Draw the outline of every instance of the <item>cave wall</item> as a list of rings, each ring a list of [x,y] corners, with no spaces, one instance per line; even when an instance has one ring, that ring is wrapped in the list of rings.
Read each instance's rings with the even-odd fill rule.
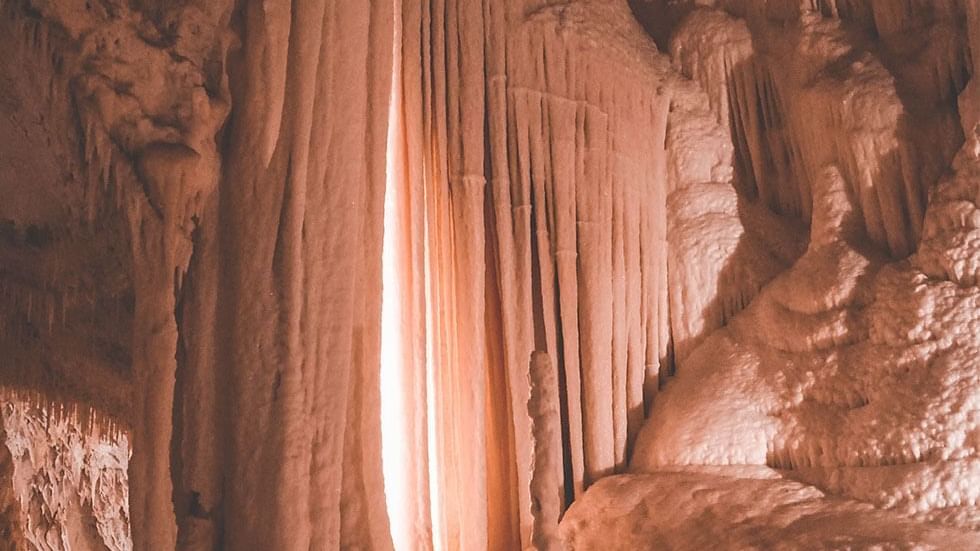
[[[822,198],[830,179],[856,198],[854,231],[867,235],[881,263],[917,253],[932,192],[957,154],[969,156],[977,136],[980,8],[975,0],[934,2],[784,1],[593,1],[203,2],[5,0],[0,7],[0,126],[0,342],[7,441],[81,450],[108,446],[115,464],[87,478],[107,477],[129,498],[125,515],[104,517],[77,478],[58,488],[88,528],[75,528],[78,517],[42,512],[43,522],[27,519],[31,484],[18,486],[17,471],[55,477],[64,451],[53,453],[51,466],[14,449],[0,461],[0,530],[36,547],[50,526],[63,539],[82,533],[118,549],[298,549],[391,547],[382,476],[379,377],[383,203],[386,184],[400,189],[406,287],[402,322],[413,330],[405,358],[407,445],[414,455],[402,472],[417,491],[400,508],[410,513],[412,545],[470,549],[555,545],[556,516],[598,479],[625,471],[638,434],[661,386],[718,330],[731,324],[769,284],[821,243],[816,222],[838,213]],[[33,416],[58,421],[46,433],[33,431]],[[57,541],[50,549],[86,547]]]
[[[775,148],[795,144],[809,180],[806,248],[802,255],[720,322],[707,318],[702,339],[678,357],[677,374],[663,389],[638,440],[629,476],[608,478],[575,504],[563,522],[563,535],[571,545],[588,545],[614,532],[628,534],[614,543],[625,548],[648,541],[699,541],[703,533],[644,513],[681,484],[705,484],[715,492],[731,492],[717,500],[723,507],[689,501],[688,516],[727,515],[731,546],[772,545],[788,537],[793,545],[833,548],[830,533],[815,527],[838,507],[860,503],[874,505],[850,518],[867,526],[858,529],[842,520],[832,532],[837,539],[868,545],[932,545],[969,548],[976,545],[976,347],[975,230],[978,148],[971,84],[976,2],[784,3],[718,2],[720,9],[686,9],[670,45],[675,59],[719,105],[743,112],[728,119],[739,125],[759,114],[770,144],[753,145],[750,131],[744,159],[772,161]],[[707,200],[701,207],[671,209],[670,243],[706,242],[704,250],[671,250],[671,261],[695,268],[689,278],[669,285],[687,311],[671,310],[672,333],[676,336],[675,316],[713,312],[687,296],[703,270],[720,273],[744,251],[710,249],[718,240],[705,233],[702,217],[726,210]],[[785,482],[804,484],[787,492],[817,489],[821,505],[786,514],[783,534],[765,535],[765,529],[737,532],[763,518],[751,510],[764,493]],[[731,60],[747,49],[761,61],[777,53],[776,69],[760,83],[746,86]],[[784,32],[806,46],[792,57],[778,57],[793,48],[765,49]],[[774,163],[761,175],[782,174],[775,185],[801,183]],[[759,96],[783,96],[787,98],[736,105],[746,88]],[[863,108],[828,125],[821,117],[865,103]],[[738,169],[732,187],[743,197],[760,190],[740,186]],[[767,207],[777,213],[791,211],[781,199]],[[736,160],[741,132],[733,123]],[[746,508],[725,512],[734,501]],[[919,524],[905,528],[898,525],[911,519]],[[617,510],[599,513],[604,503]],[[783,231],[769,223],[768,232]]]
[[[13,389],[9,404],[40,409],[37,415],[54,423],[61,402],[100,426],[121,426],[129,436],[128,499],[116,496],[129,518],[133,539],[109,547],[145,549],[200,548],[280,549],[390,546],[380,476],[376,370],[378,342],[381,212],[391,48],[392,5],[362,6],[331,2],[233,5],[229,2],[3,2],[4,80],[3,187],[13,200],[3,204],[4,382]],[[42,510],[43,525],[25,516],[18,527],[31,549],[47,527],[75,533],[59,510]],[[57,469],[45,463],[31,465],[43,476],[59,477]],[[38,548],[86,548],[53,540]],[[52,440],[51,455],[66,453]]]
[[[813,215],[813,181],[827,163],[837,164],[856,197],[868,237],[894,257],[902,259],[914,251],[920,238],[927,199],[963,142],[956,100],[972,73],[965,13],[969,6],[952,3],[895,3],[721,2],[648,2],[635,5],[639,16],[656,33],[656,21],[643,13],[664,11],[676,22],[673,34],[659,39],[669,47],[676,70],[700,84],[694,92],[708,95],[679,103],[668,148],[680,169],[671,171],[670,221],[671,331],[678,363],[706,337],[749,303],[769,280],[796,261],[806,246],[806,227]],[[713,199],[696,199],[710,192]]]

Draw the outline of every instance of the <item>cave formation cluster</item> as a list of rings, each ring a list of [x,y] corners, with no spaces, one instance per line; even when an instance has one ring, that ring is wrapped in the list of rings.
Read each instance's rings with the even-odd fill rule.
[[[980,549],[980,0],[0,0],[0,550],[669,549]]]

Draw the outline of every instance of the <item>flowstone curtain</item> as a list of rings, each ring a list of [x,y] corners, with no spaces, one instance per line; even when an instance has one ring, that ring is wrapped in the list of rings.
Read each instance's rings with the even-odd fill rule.
[[[667,353],[664,142],[670,98],[661,85],[667,70],[653,45],[633,19],[625,0],[548,3],[538,1],[404,0],[401,22],[404,162],[399,171],[403,188],[420,199],[403,201],[404,227],[411,228],[412,277],[425,280],[425,309],[413,298],[415,318],[408,326],[426,330],[424,355],[417,344],[408,370],[416,380],[408,402],[427,405],[428,418],[417,417],[411,445],[430,467],[415,467],[415,485],[430,474],[428,499],[412,503],[420,542],[428,529],[446,549],[517,548],[530,545],[533,520],[544,498],[565,505],[598,477],[621,471],[658,381],[661,360]],[[546,352],[544,383],[554,388],[562,426],[561,434],[533,432],[528,412],[530,359],[533,351]],[[560,450],[556,487],[532,496],[532,449]]]
[[[498,406],[489,403],[483,280],[485,276],[484,201],[484,45],[483,8],[479,2],[406,1],[403,6],[403,97],[406,144],[405,184],[415,206],[415,262],[424,290],[425,338],[426,351],[410,370],[420,381],[415,387],[419,393],[427,391],[425,398],[415,397],[416,408],[429,412],[426,432],[417,432],[413,447],[427,460],[419,475],[429,475],[431,506],[420,503],[412,509],[421,515],[421,530],[432,530],[433,541],[448,549],[480,549],[488,544],[487,503],[497,502],[488,496],[487,461],[487,410]]]
[[[176,492],[182,549],[390,549],[381,464],[379,369],[383,208],[394,8],[391,1],[296,0],[245,3],[238,29],[242,47],[228,62],[234,109],[226,130],[227,148],[219,196],[204,217],[182,307],[182,366],[178,374],[181,429],[175,437]]]

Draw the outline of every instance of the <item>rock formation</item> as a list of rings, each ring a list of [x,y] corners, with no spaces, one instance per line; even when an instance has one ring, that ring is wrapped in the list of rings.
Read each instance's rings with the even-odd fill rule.
[[[0,0],[0,388],[0,549],[664,549],[980,547],[980,339],[980,2],[976,0],[245,0]]]

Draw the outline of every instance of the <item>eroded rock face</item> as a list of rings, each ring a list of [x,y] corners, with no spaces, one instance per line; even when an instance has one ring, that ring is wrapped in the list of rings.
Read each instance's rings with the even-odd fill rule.
[[[925,237],[920,251],[906,262],[890,263],[862,238],[839,173],[829,168],[814,200],[821,207],[813,221],[809,250],[793,267],[773,280],[741,315],[707,339],[680,370],[676,381],[654,410],[632,464],[644,471],[661,464],[767,464],[782,468],[865,467],[927,461],[958,460],[976,456],[975,382],[980,373],[974,361],[977,292],[970,248],[977,182],[967,169],[935,190],[925,222]],[[702,395],[706,398],[692,405],[692,397]],[[682,396],[687,405],[674,402]]]
[[[737,105],[743,77],[728,65],[751,41],[758,63],[771,74],[757,94],[775,96],[776,102],[762,101],[764,143],[755,146],[752,118],[730,106],[730,118],[747,130],[747,158],[755,173],[753,190],[764,200],[764,181],[778,174],[769,203],[773,209],[800,208],[810,223],[806,252],[762,287],[748,305],[679,359],[676,376],[660,395],[641,434],[630,467],[635,472],[654,473],[696,465],[764,465],[821,489],[929,521],[972,530],[977,529],[980,443],[978,306],[976,229],[980,166],[963,71],[969,72],[967,45],[975,30],[956,30],[975,3],[895,6],[871,2],[872,22],[835,13],[763,9],[748,2],[728,8],[748,23],[723,12],[694,10],[675,33],[672,51],[685,72]],[[691,274],[718,269],[718,258],[690,256],[688,248],[671,252],[692,265]],[[696,233],[697,207],[686,207],[671,238]],[[925,44],[897,37],[912,30],[942,39]],[[876,27],[879,42],[869,45],[862,24]],[[801,50],[785,44],[782,32],[793,33]],[[788,202],[778,196],[787,185],[798,198]],[[966,130],[966,141],[952,159],[959,143],[960,121]],[[700,292],[682,282],[672,293]],[[719,48],[737,52],[715,62]],[[952,71],[929,69],[938,61]],[[726,33],[749,38],[725,40]],[[771,27],[775,18],[786,31]],[[767,59],[781,62],[766,69]]]

